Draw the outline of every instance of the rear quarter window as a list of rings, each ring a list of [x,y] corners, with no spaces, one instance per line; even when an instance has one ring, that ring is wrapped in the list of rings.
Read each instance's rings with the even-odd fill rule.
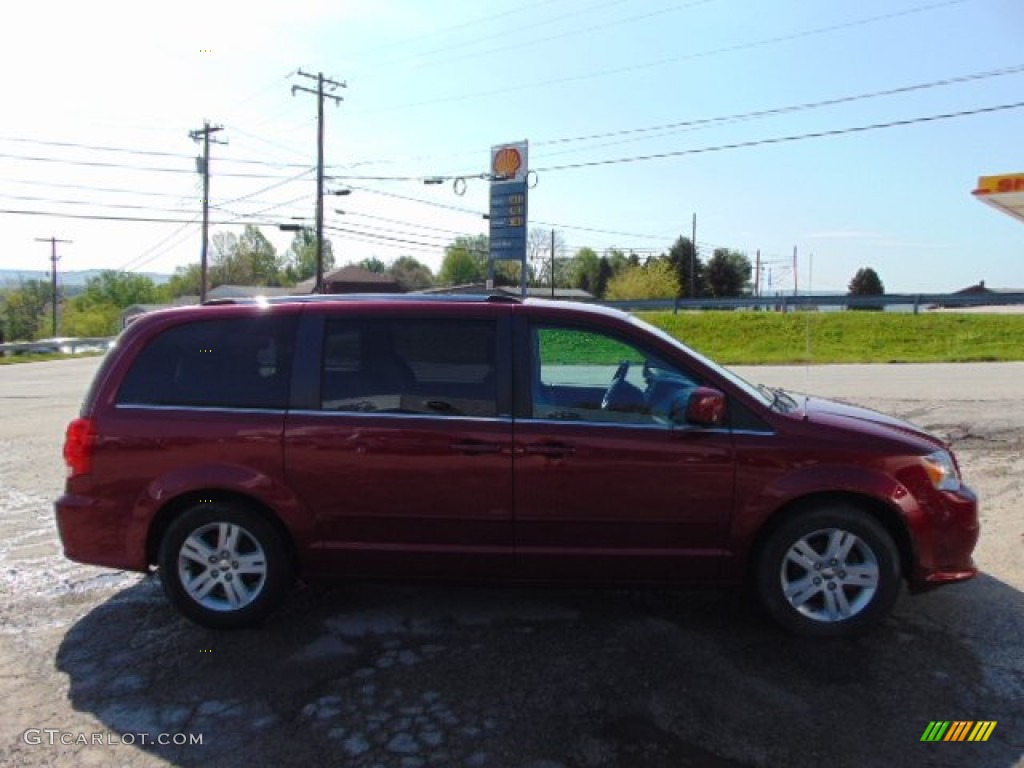
[[[134,361],[118,392],[117,403],[125,405],[283,409],[287,407],[297,317],[292,316],[280,317],[262,315],[258,317],[224,318],[197,321],[169,328],[151,340]]]

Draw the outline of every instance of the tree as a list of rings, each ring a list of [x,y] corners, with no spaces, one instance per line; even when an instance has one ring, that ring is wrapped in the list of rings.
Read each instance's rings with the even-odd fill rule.
[[[357,265],[361,268],[376,274],[383,274],[386,272],[387,268],[383,261],[376,257],[369,257],[361,260]]]
[[[884,286],[882,281],[878,274],[873,268],[868,267],[859,269],[851,280],[848,286],[850,296],[872,296],[885,295]]]
[[[61,335],[75,337],[101,337],[114,335],[118,332],[120,325],[121,309],[114,305],[106,303],[96,304],[90,304],[79,301],[81,297],[77,297],[67,304],[61,316],[60,323]]]
[[[552,285],[552,263],[554,263],[554,279],[555,285],[567,286],[571,278],[569,269],[565,260],[565,255],[567,248],[563,236],[557,231],[533,228],[529,230],[527,238],[527,259],[531,268],[532,274],[541,285]],[[554,237],[554,258],[552,261],[552,233]]]
[[[434,277],[429,267],[410,256],[401,256],[387,269],[387,273],[399,284],[404,291],[416,291],[432,287],[434,283]]]
[[[629,260],[621,249],[611,248],[605,251],[604,257],[612,271],[609,277],[616,275],[630,265]]]
[[[569,266],[571,287],[583,290],[596,295],[601,269],[601,260],[593,249],[588,247],[584,247],[579,249],[570,262]]]
[[[60,323],[61,333],[67,336],[106,336],[115,334],[119,330],[121,311],[134,304],[159,303],[170,296],[167,291],[162,291],[146,276],[121,271],[105,270],[88,280],[82,293],[66,302]],[[198,282],[198,265],[196,271]]]
[[[157,303],[160,298],[158,288],[149,277],[124,271],[104,270],[97,275],[88,279],[83,293],[71,301],[80,304],[84,307],[106,305],[116,307],[119,311],[134,304]]]
[[[8,341],[25,340],[33,340],[48,334],[50,327],[46,322],[50,315],[52,294],[50,281],[29,280],[20,284],[19,288],[8,292],[3,307],[4,336]]]
[[[717,248],[704,269],[708,287],[712,296],[717,298],[734,297],[741,296],[749,290],[752,268],[750,261],[743,253],[724,248]]]
[[[850,296],[879,296],[884,294],[884,286],[879,276],[875,270],[869,267],[859,269],[851,280],[848,286]],[[850,309],[882,311],[883,307],[879,306],[868,307],[864,306],[854,306]]]
[[[200,279],[200,265],[196,263],[177,267],[168,282],[166,288],[166,298],[171,299],[183,296],[198,296]]]
[[[316,271],[316,234],[313,228],[305,227],[296,232],[291,243],[283,256],[285,279],[292,284],[313,277]],[[323,268],[325,274],[334,268],[335,262],[332,244],[328,238],[323,240]]]
[[[643,299],[663,299],[676,298],[679,294],[678,278],[672,266],[666,260],[655,260],[645,266],[631,265],[610,279],[605,296],[608,300]]]
[[[606,294],[608,283],[613,275],[613,271],[611,265],[607,256],[602,256],[599,261],[599,268],[593,292],[596,297],[603,298]]]
[[[249,265],[241,263],[237,257],[238,251],[238,239],[233,233],[221,231],[213,234],[210,239],[212,247],[209,261],[208,284],[209,289],[220,284],[232,284],[245,285],[251,283],[252,275]]]
[[[677,278],[680,288],[679,297],[686,298],[692,296],[700,296],[704,294],[705,269],[690,239],[680,235],[670,248],[668,254],[663,257],[671,266]]]
[[[259,228],[253,225],[246,225],[241,236],[238,240],[236,255],[238,262],[245,265],[251,277],[251,282],[247,284],[275,286],[281,284],[281,274],[282,264],[274,246],[262,233]]]
[[[489,256],[489,238],[485,235],[478,235],[473,237],[459,236],[445,248],[445,256],[439,272],[438,283],[445,285],[457,285],[484,281],[487,276],[487,267]]]

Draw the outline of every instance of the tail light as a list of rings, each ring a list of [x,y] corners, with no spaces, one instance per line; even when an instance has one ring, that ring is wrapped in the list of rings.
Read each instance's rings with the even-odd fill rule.
[[[77,418],[68,425],[63,451],[63,455],[67,465],[69,478],[84,474],[88,474],[91,470],[92,457],[96,435],[95,427],[93,421],[87,418]]]

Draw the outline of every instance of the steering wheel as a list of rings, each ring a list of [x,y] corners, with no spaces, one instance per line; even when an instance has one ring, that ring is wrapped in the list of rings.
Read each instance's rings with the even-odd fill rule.
[[[601,408],[607,410],[613,407],[614,398],[616,393],[622,386],[625,382],[625,378],[630,367],[630,361],[622,361],[618,366],[606,391],[602,399]]]

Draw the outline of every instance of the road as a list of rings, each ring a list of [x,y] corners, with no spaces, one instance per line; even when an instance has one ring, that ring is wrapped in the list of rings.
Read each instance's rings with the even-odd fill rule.
[[[51,506],[63,483],[62,430],[74,415],[98,361],[85,359],[0,367],[0,746],[0,764],[15,766],[168,766],[229,765],[450,766],[532,768],[807,766],[923,765],[1004,767],[1024,765],[1024,561],[1020,556],[1024,523],[1024,364],[737,369],[751,380],[849,400],[910,418],[950,439],[983,503],[983,535],[976,556],[984,574],[972,582],[916,597],[902,596],[892,616],[876,631],[855,641],[815,642],[788,637],[768,623],[743,594],[721,591],[548,590],[343,584],[299,588],[284,610],[258,631],[215,633],[189,625],[167,606],[155,577],[105,571],[68,562],[60,556]],[[998,723],[987,743],[920,743],[922,732],[931,720],[994,720]],[[163,733],[167,741],[202,737],[202,745],[142,743]]]

